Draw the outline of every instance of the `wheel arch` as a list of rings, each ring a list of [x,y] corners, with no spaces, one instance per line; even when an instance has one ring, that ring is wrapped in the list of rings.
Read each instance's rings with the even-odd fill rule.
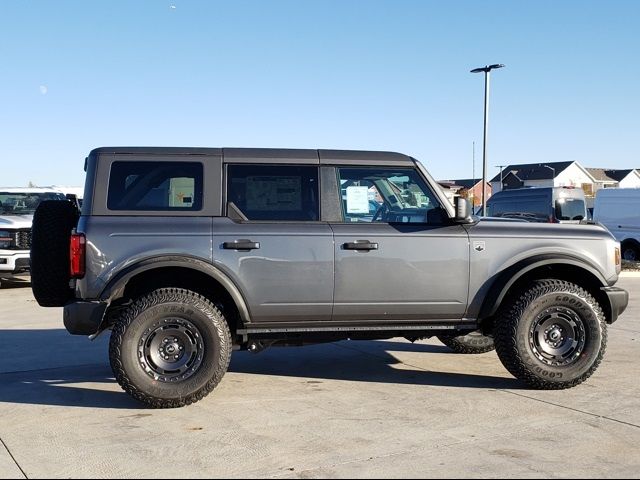
[[[629,237],[631,238],[626,238],[621,241],[620,243],[621,243],[622,252],[624,255],[624,250],[627,246],[632,248],[636,250],[638,252],[640,252],[640,242],[637,238]]]
[[[562,255],[541,255],[524,260],[504,270],[495,277],[483,301],[478,318],[481,324],[491,321],[507,296],[521,289],[532,281],[547,278],[554,278],[571,282],[580,286],[589,292],[596,299],[603,309],[609,324],[612,317],[612,306],[607,295],[602,289],[610,285],[596,267],[587,263],[583,259]],[[482,327],[486,331],[486,324]]]
[[[229,326],[240,328],[251,323],[250,313],[243,294],[230,277],[217,267],[201,259],[193,257],[180,255],[168,255],[147,258],[127,267],[107,283],[99,298],[110,304],[116,304],[138,295],[158,288],[169,287],[187,288],[201,294],[222,305],[228,312],[232,309],[234,324]]]

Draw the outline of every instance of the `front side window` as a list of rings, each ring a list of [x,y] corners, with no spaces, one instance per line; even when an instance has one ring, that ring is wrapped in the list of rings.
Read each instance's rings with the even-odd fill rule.
[[[227,202],[244,215],[248,220],[265,221],[319,221],[319,215],[318,168],[313,166],[265,165],[246,165],[229,165],[227,172]]]
[[[109,210],[152,211],[197,211],[202,209],[203,168],[201,163],[191,162],[114,162],[111,167],[109,182],[107,206]]]
[[[339,187],[342,202],[343,222],[349,222],[420,223],[439,224],[444,222],[446,217],[445,211],[425,182],[414,169],[408,168],[389,169],[371,168],[338,168]]]

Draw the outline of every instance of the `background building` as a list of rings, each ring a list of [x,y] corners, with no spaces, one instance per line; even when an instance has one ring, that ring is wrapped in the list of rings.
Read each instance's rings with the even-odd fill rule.
[[[594,193],[601,188],[640,188],[640,171],[637,169],[632,169],[616,170],[597,168],[587,168],[588,172],[595,178]]]

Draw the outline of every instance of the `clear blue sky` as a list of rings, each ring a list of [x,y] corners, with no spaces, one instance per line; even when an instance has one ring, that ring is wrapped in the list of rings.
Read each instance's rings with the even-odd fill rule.
[[[640,168],[640,1],[429,1],[425,0],[223,1],[162,0],[146,1],[43,1],[3,0],[0,4],[0,185],[53,184],[79,185],[84,182],[83,159],[91,149],[100,146],[168,146],[336,148],[401,151],[419,158],[439,180],[472,177],[472,142],[476,141],[476,176],[481,175],[483,78],[469,69],[498,62],[507,67],[492,74],[489,143],[489,174],[496,175],[498,164],[576,160],[588,167]]]

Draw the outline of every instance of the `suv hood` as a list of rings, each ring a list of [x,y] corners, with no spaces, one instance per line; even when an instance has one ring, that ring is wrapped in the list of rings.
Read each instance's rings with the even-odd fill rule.
[[[488,217],[481,217],[478,222],[471,226],[469,233],[473,236],[482,236],[486,235],[502,237],[571,238],[577,239],[594,238],[614,239],[611,233],[600,224],[574,223],[537,223],[511,219]]]
[[[8,216],[0,216],[0,229],[6,228],[9,229],[20,229],[31,228],[33,219],[33,215],[12,215]]]

